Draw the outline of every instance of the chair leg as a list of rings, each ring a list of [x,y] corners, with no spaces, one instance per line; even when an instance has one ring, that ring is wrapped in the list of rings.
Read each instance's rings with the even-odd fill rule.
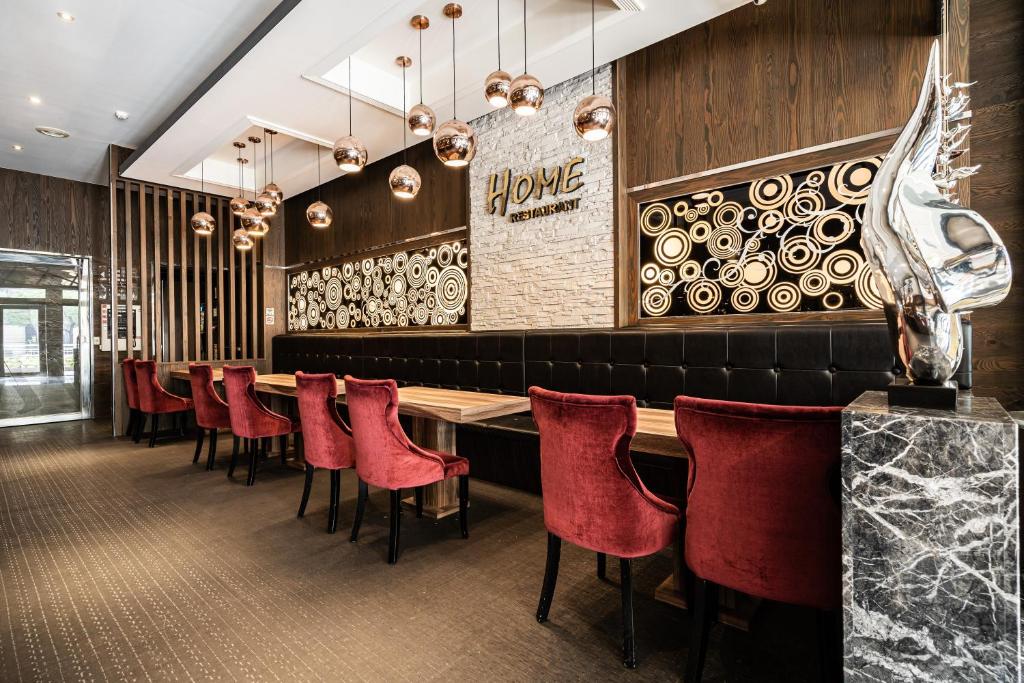
[[[139,443],[141,440],[145,425],[147,415],[141,411],[139,411],[136,420],[132,437],[133,443]]]
[[[469,475],[459,475],[459,515],[461,532],[462,538],[467,539],[469,534],[468,527],[469,482]]]
[[[366,502],[368,495],[368,485],[362,479],[358,479],[358,494],[356,508],[353,521],[353,525],[350,537],[350,542],[355,543],[358,539],[358,535],[362,520]]]
[[[390,490],[390,524],[388,558],[388,564],[393,565],[397,563],[399,554],[400,532],[401,506],[401,493],[400,489]]]
[[[340,469],[330,470],[330,474],[331,488],[327,532],[331,534],[336,533],[340,492]]]
[[[248,475],[247,477],[246,486],[252,486],[254,483],[257,461],[262,448],[261,439],[251,439],[249,442],[249,447],[250,455]]]
[[[840,613],[833,610],[817,610],[819,646],[819,663],[821,682],[843,681],[843,669]]]
[[[128,420],[125,431],[125,436],[129,436],[133,434],[135,422],[137,417],[136,410],[130,408]]]
[[[227,478],[232,478],[237,462],[240,449],[240,439],[238,436],[234,436],[234,447],[231,456],[227,473]]]
[[[558,536],[548,532],[547,556],[543,584],[536,615],[536,619],[540,623],[547,621],[550,608],[553,598],[558,572],[560,556],[561,540]]]
[[[418,518],[422,518],[423,512],[424,490],[422,486],[414,488],[415,499],[416,517]]]
[[[687,667],[685,679],[686,683],[696,683],[701,680],[711,628],[716,617],[718,600],[718,586],[710,581],[698,578],[694,587],[694,598],[693,621],[691,628],[691,640],[687,663]]]
[[[297,518],[303,518],[305,513],[306,508],[310,494],[315,469],[313,465],[306,463],[305,468],[305,477],[303,493],[297,515]]]
[[[286,456],[288,439],[288,435],[281,435],[279,439],[280,453],[280,461],[281,465],[286,465]]]
[[[151,431],[150,440],[148,445],[149,449],[155,447],[155,444],[157,437],[159,425],[159,413],[153,413],[151,420]]]
[[[210,471],[214,469],[216,458],[216,449],[218,437],[218,430],[215,428],[210,430],[210,442],[206,470]]]
[[[193,461],[193,465],[198,462],[204,444],[205,430],[197,425],[196,432],[196,446]]]
[[[620,558],[620,582],[622,606],[623,638],[623,663],[626,668],[633,669],[637,667],[635,643],[633,609],[633,595],[631,561],[627,558]]]
[[[607,558],[605,553],[597,552],[597,577],[602,580],[606,578],[606,570]]]

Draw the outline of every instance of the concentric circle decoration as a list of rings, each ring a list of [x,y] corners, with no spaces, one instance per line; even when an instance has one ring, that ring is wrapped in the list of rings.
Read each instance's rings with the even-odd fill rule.
[[[821,186],[825,181],[826,177],[824,172],[820,170],[814,170],[808,174],[804,182],[810,187],[817,188]]]
[[[305,315],[300,315],[298,325],[300,331],[304,331],[308,329],[308,322]]]
[[[822,305],[829,310],[836,310],[842,307],[844,299],[841,293],[834,291],[826,293],[822,298]]]
[[[654,255],[658,262],[665,266],[675,266],[681,263],[689,257],[691,249],[691,241],[684,230],[673,228],[660,233],[654,243]]]
[[[805,235],[790,235],[783,240],[778,251],[779,265],[786,271],[793,274],[801,274],[816,267],[821,257],[821,247]]]
[[[443,244],[438,247],[437,256],[437,262],[440,267],[445,267],[451,264],[454,254],[451,244]]]
[[[732,201],[727,201],[720,204],[715,210],[713,216],[713,223],[716,227],[729,226],[734,226],[738,227],[742,220],[744,213],[744,209],[738,202]]]
[[[296,305],[299,315],[304,314],[307,303],[306,299],[302,297],[298,297],[295,301]]]
[[[731,261],[724,264],[719,270],[718,281],[724,286],[731,288],[738,286],[744,281],[744,269],[740,262],[736,261]]]
[[[439,276],[440,270],[435,266],[431,266],[427,268],[426,277],[426,283],[428,287],[433,288],[437,284]]]
[[[313,288],[319,288],[321,281],[321,276],[319,271],[313,271],[309,279],[308,285]]]
[[[645,207],[641,212],[639,221],[641,229],[644,233],[652,237],[657,235],[664,230],[672,225],[672,212],[666,204],[660,202],[656,202]]]
[[[390,283],[390,288],[396,297],[404,298],[407,288],[407,283],[403,274],[395,274]]]
[[[740,230],[734,225],[720,226],[715,228],[709,237],[706,246],[709,253],[714,257],[722,259],[729,259],[739,254],[740,252],[743,240]]]
[[[437,298],[435,293],[428,291],[423,298],[423,301],[429,310],[434,310],[437,306]]]
[[[785,226],[785,218],[781,211],[774,209],[770,209],[762,212],[758,217],[757,225],[761,233],[767,235],[774,234]]]
[[[335,312],[332,310],[327,312],[324,316],[323,321],[323,326],[327,329],[336,329],[336,319]]]
[[[319,306],[314,303],[312,305],[308,306],[306,312],[306,318],[310,327],[317,327],[320,319],[320,311]]]
[[[873,309],[882,309],[884,303],[877,286],[877,280],[873,269],[870,264],[865,262],[861,267],[858,273],[855,285],[855,293],[858,299],[866,308]]]
[[[675,216],[680,217],[684,217],[686,213],[690,208],[688,202],[684,201],[678,201],[673,204],[672,211]]]
[[[706,215],[710,213],[710,206],[706,203],[701,203],[697,205],[696,204],[695,209],[699,215]]]
[[[468,261],[469,257],[468,250],[464,249],[459,251],[456,259],[457,265],[461,268],[466,269],[468,266]]]
[[[799,279],[799,288],[803,295],[814,297],[822,295],[828,290],[830,283],[827,277],[823,271],[819,269],[813,269],[802,274]]]
[[[381,314],[381,321],[385,326],[389,326],[393,325],[394,321],[394,314],[392,310],[388,309],[384,309]]]
[[[744,263],[744,283],[756,291],[763,291],[773,284],[776,278],[778,268],[775,255],[770,252],[759,252],[747,258]]]
[[[724,193],[720,190],[715,190],[708,193],[707,198],[707,203],[712,207],[716,207],[723,203],[724,197]]]
[[[444,325],[446,322],[446,312],[442,309],[436,309],[431,312],[431,318],[432,324],[437,325]]]
[[[848,214],[842,211],[833,211],[820,215],[814,222],[812,228],[812,235],[817,242],[827,245],[835,245],[844,242],[854,234],[855,228],[853,218]]]
[[[300,283],[304,285],[308,282],[309,277],[309,273],[305,271],[303,271],[300,275]]]
[[[842,249],[831,252],[825,257],[822,268],[832,283],[839,284],[849,284],[854,282],[864,262],[862,256],[850,249]]]
[[[690,226],[689,233],[690,240],[695,243],[706,243],[712,232],[712,228],[710,223],[706,221],[700,220],[695,222]]]
[[[688,303],[690,307],[694,312],[703,314],[712,312],[717,308],[721,301],[722,292],[718,284],[710,280],[702,279],[688,285],[686,294]]]
[[[426,274],[428,263],[424,255],[420,253],[416,253],[410,258],[406,272],[408,283],[411,287],[417,288],[422,286],[426,281]]]
[[[416,324],[421,325],[426,324],[429,319],[430,313],[425,304],[423,303],[418,303],[413,312],[413,320]]]
[[[372,284],[371,289],[373,296],[378,297],[382,296],[385,288],[385,284],[383,278],[382,268],[375,268],[371,275],[371,280]]]
[[[772,286],[767,295],[767,302],[773,311],[780,312],[787,312],[795,310],[800,305],[801,299],[800,291],[796,285],[791,282],[779,282]]]
[[[344,280],[349,280],[353,277],[355,270],[354,264],[350,262],[347,262],[342,265],[342,276]]]
[[[653,263],[647,263],[642,266],[640,270],[640,278],[642,283],[646,285],[653,284],[658,281],[659,275],[661,270],[657,264]]]
[[[831,195],[843,204],[852,205],[864,204],[867,200],[872,180],[881,164],[881,160],[878,156],[866,159],[831,166],[828,177],[828,190]]]
[[[350,313],[349,309],[345,307],[341,307],[335,312],[336,326],[337,329],[342,329],[349,326],[350,317]]]
[[[776,209],[783,205],[789,198],[793,190],[793,181],[791,176],[785,175],[762,179],[751,184],[749,192],[750,205],[762,210]]]
[[[671,296],[668,289],[659,285],[655,285],[645,290],[642,295],[641,300],[641,304],[646,314],[655,317],[664,315],[669,309],[671,305]]]
[[[393,261],[391,256],[385,256],[385,257],[378,259],[378,268],[382,270],[386,274],[390,274],[393,270]]]
[[[733,290],[730,298],[730,302],[734,310],[740,313],[747,313],[753,311],[757,306],[759,302],[759,293],[751,287],[741,286]]]
[[[395,273],[400,274],[404,272],[407,266],[409,259],[407,252],[399,252],[394,254],[392,259],[394,271]]]
[[[786,203],[785,210],[785,217],[788,222],[802,225],[816,218],[819,213],[825,209],[825,198],[818,192],[811,189],[802,189],[793,194]]]
[[[326,282],[322,280],[320,280],[317,284],[316,288],[318,293],[323,294],[325,291],[326,286]]]
[[[369,275],[372,271],[374,267],[373,259],[369,258],[366,258],[361,260],[361,270],[364,275]]]
[[[441,271],[438,277],[436,287],[436,296],[439,307],[446,311],[456,311],[466,303],[468,296],[468,289],[466,276],[464,272],[456,266],[448,266]]]
[[[676,280],[675,271],[669,267],[661,270],[658,280],[659,284],[667,287],[673,285]]]
[[[406,312],[402,311],[396,315],[396,322],[397,326],[402,327],[408,326],[409,322],[409,318]]]
[[[703,272],[701,266],[696,260],[688,260],[678,267],[679,277],[682,282],[691,282],[699,278]]]

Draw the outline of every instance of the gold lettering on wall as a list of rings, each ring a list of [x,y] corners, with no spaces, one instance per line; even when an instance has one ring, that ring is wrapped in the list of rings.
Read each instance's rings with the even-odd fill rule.
[[[489,175],[486,202],[487,213],[493,214],[506,215],[509,203],[521,204],[531,197],[541,199],[546,192],[552,196],[576,192],[585,185],[581,178],[583,174],[582,164],[586,161],[583,157],[574,157],[564,164],[547,169],[540,167],[533,172],[512,176],[511,169]],[[559,212],[579,207],[579,198],[557,203]],[[516,214],[520,216],[534,212],[530,217],[544,214],[529,210]]]
[[[561,193],[569,193],[580,189],[584,184],[582,180],[572,183],[582,176],[582,169],[578,171],[572,170],[584,162],[583,157],[575,157],[565,164],[565,169],[562,178]]]
[[[539,166],[536,170],[535,198],[540,199],[545,189],[552,195],[557,194],[559,189],[559,182],[561,175],[561,167],[556,165],[549,176],[544,168]]]
[[[492,214],[500,207],[500,214],[505,215],[508,203],[508,195],[511,173],[508,168],[501,175],[493,174],[489,177],[489,184],[487,198],[487,211]],[[495,206],[496,199],[500,203],[499,206]]]
[[[534,177],[532,174],[516,175],[512,188],[512,201],[518,204],[523,203],[533,193],[534,185]]]

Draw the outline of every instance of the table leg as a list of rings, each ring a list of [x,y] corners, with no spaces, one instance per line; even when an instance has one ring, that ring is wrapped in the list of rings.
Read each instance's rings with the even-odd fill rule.
[[[413,416],[411,441],[422,447],[454,454],[456,453],[456,428],[455,424],[440,420]],[[452,478],[424,487],[424,499],[423,512],[425,516],[438,519],[459,513],[457,479]],[[415,509],[415,497],[410,497],[403,500],[404,505]]]

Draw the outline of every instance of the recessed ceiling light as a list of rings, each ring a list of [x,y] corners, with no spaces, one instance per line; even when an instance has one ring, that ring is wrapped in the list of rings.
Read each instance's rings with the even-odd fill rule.
[[[34,129],[39,133],[49,137],[64,139],[70,137],[70,133],[64,130],[58,128],[46,126],[38,126]]]
[[[116,119],[123,121],[129,119],[129,112],[122,110],[115,110],[114,115]]]
[[[43,102],[42,101],[40,97],[36,95],[30,95],[28,99],[29,99],[30,103],[34,105],[39,105]]]
[[[75,21],[75,17],[70,13],[66,11],[58,11],[57,15],[59,19],[67,23],[71,23]]]
[[[22,151],[23,147],[22,145],[18,144],[12,144],[12,149],[15,151]]]

